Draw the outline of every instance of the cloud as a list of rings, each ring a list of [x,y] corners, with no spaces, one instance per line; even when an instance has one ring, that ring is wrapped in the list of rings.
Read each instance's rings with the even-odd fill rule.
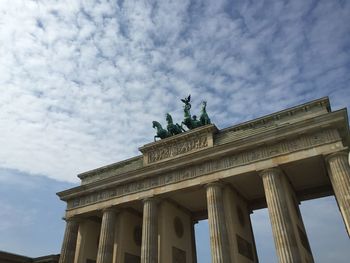
[[[183,115],[180,99],[191,93],[194,101],[192,113],[198,115],[200,100],[207,100],[209,116],[219,129],[323,96],[330,96],[332,109],[350,107],[349,70],[350,30],[349,26],[350,5],[348,1],[305,0],[287,1],[167,1],[47,0],[1,0],[0,5],[0,185],[3,194],[0,204],[1,217],[10,219],[0,225],[7,238],[6,243],[1,244],[3,249],[22,246],[23,253],[32,254],[26,247],[33,234],[24,227],[43,224],[38,218],[38,212],[44,206],[48,212],[53,207],[58,208],[46,220],[54,222],[61,211],[55,200],[42,204],[40,200],[72,185],[55,181],[78,182],[75,174],[140,154],[136,148],[152,141],[154,131],[151,126],[152,119],[165,123],[164,114],[170,112],[176,122],[181,122]],[[331,216],[335,213],[326,201],[303,210],[312,248],[317,260],[335,258],[321,241],[329,239],[327,222],[335,222]],[[274,248],[266,210],[254,212],[253,219],[261,261],[272,262]],[[22,225],[25,235],[9,240],[16,225]],[[63,229],[63,223],[51,226],[52,236],[58,236],[57,229]],[[24,210],[20,200],[31,200],[29,210]],[[320,213],[321,223],[310,219],[315,217],[309,211]],[[339,234],[336,240],[343,240],[339,230],[328,228]],[[202,235],[204,225],[200,225],[198,235]],[[44,250],[56,252],[52,247]],[[39,193],[44,188],[49,192]],[[338,220],[335,226],[343,225]],[[338,253],[346,256],[344,251]]]
[[[165,112],[171,112],[175,120],[180,122],[182,118],[180,98],[192,93],[195,103],[194,112],[203,98],[207,100],[212,120],[221,128],[319,97],[328,95],[337,107],[349,106],[348,99],[350,95],[347,85],[349,78],[349,28],[345,26],[348,20],[350,8],[346,1],[296,1],[274,2],[221,1],[214,4],[209,1],[78,1],[4,1],[0,5],[0,76],[1,95],[0,99],[1,139],[0,166],[48,176],[60,180],[77,181],[75,174],[136,155],[138,147],[150,141],[154,133],[150,124],[152,120],[163,120]]]

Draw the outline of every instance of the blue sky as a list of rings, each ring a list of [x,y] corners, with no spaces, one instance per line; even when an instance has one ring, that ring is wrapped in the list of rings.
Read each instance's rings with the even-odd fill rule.
[[[208,111],[213,122],[221,128],[328,95],[333,109],[349,107],[350,95],[350,2],[333,0],[316,1],[306,0],[280,1],[163,1],[31,0],[0,0],[0,7],[0,214],[0,249],[36,256],[48,253],[58,253],[64,227],[61,218],[64,212],[64,204],[57,199],[54,193],[78,184],[77,173],[138,155],[137,147],[152,141],[154,131],[151,126],[152,119],[165,123],[163,115],[169,111],[178,122],[182,119],[181,98],[191,93],[194,101],[193,110],[197,109],[201,100],[208,100]],[[348,240],[333,198],[302,203],[301,207],[317,262],[343,262],[350,257]],[[273,262],[275,258],[271,233],[266,210],[260,210],[252,215],[257,242],[262,249],[258,251],[261,262]],[[198,235],[207,233],[207,226],[203,222],[198,228]],[[209,262],[207,249],[198,254],[203,255],[199,262]]]

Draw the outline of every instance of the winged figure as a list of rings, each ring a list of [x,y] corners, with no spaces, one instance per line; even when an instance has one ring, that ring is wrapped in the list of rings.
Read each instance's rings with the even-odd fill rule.
[[[190,94],[187,98],[183,99],[180,100],[184,103],[185,103],[186,107],[187,105],[189,110],[191,108],[190,99],[191,101],[191,96]]]

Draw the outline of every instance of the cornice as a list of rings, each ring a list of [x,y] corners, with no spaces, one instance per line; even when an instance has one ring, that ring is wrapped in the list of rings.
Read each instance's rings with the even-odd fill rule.
[[[327,111],[327,112],[331,112],[331,108],[330,104],[329,99],[328,97],[325,97],[299,105],[280,111],[267,115],[248,121],[231,126],[220,130],[220,132],[224,132],[232,130],[236,130],[237,131],[248,127],[251,128],[255,126],[256,125],[266,123],[270,121],[277,120],[281,120],[285,117],[293,115],[297,112],[308,112],[310,109],[320,105],[328,110]]]
[[[118,162],[114,163],[104,166],[78,174],[77,176],[81,179],[87,178],[88,177],[93,176],[99,173],[111,170],[116,168],[121,167],[124,165],[126,165],[135,161],[142,160],[142,155],[139,155],[134,157]]]

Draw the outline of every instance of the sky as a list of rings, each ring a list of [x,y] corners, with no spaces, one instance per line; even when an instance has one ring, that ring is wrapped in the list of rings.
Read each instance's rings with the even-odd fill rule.
[[[35,256],[59,252],[64,229],[64,203],[58,200],[55,193],[79,184],[78,173],[138,155],[138,147],[153,141],[152,119],[165,124],[165,113],[170,112],[176,122],[181,122],[183,116],[181,99],[191,93],[193,100],[192,114],[198,112],[201,100],[208,100],[207,110],[212,121],[219,129],[325,96],[329,97],[333,110],[350,106],[350,1],[331,0],[255,1],[251,0],[233,1],[166,1],[42,0],[0,0],[0,241],[0,249],[26,255]],[[333,197],[301,203],[301,208],[316,262],[345,262],[350,256],[348,239]],[[267,212],[264,208],[253,213],[252,218],[260,262],[277,262]],[[207,227],[206,221],[197,225],[197,236],[205,235],[198,247],[208,248]],[[210,262],[207,248],[198,253],[200,263]]]

